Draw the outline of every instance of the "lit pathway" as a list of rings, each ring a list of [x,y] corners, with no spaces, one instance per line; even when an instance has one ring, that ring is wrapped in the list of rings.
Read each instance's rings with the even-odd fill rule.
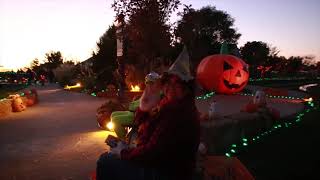
[[[97,108],[105,101],[102,99],[78,93],[70,93],[58,88],[55,84],[44,87],[39,87],[38,90],[40,100],[39,104],[20,113],[13,113],[3,119],[0,120],[0,179],[7,180],[56,180],[71,179],[75,180],[88,179],[88,175],[95,167],[96,161],[100,154],[108,149],[104,142],[107,132],[103,131],[99,131],[96,125],[95,113]]]
[[[90,172],[95,169],[96,161],[101,153],[108,149],[104,142],[108,132],[98,130],[95,115],[96,109],[106,100],[94,97],[85,94],[68,92],[61,89],[54,85],[44,87],[38,87],[38,91],[40,99],[40,103],[24,112],[20,113],[13,113],[5,118],[0,120],[0,180],[9,180],[87,180]],[[197,106],[201,112],[206,112],[210,103],[214,100],[218,101],[217,110],[218,115],[226,115],[236,113],[253,97],[236,95],[232,96],[217,95],[206,100],[197,101]],[[269,105],[280,110],[282,116],[293,114],[303,109],[302,103],[295,103],[285,100],[268,99]]]

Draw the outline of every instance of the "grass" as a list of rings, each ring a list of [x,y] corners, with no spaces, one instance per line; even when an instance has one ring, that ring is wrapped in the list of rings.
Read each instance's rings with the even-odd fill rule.
[[[318,165],[320,158],[318,154],[320,151],[319,145],[320,141],[319,130],[320,126],[320,122],[317,117],[320,117],[320,110],[310,112],[306,115],[301,123],[292,128],[285,128],[266,137],[259,142],[251,145],[245,150],[238,157],[242,162],[257,179],[308,179],[312,177],[317,173]]]
[[[16,93],[20,90],[24,89],[26,86],[23,84],[18,84],[18,85],[2,86],[0,88],[0,99],[5,98],[12,94]]]
[[[320,110],[316,109],[306,113],[301,122],[290,128],[284,128],[269,135],[244,149],[240,153],[238,157],[241,161],[248,169],[256,179],[266,180],[269,179],[310,179],[317,174],[320,160],[320,156],[318,154],[320,151],[320,137],[319,133],[320,125]],[[320,91],[314,91],[311,93],[315,98],[315,96],[319,97]],[[316,99],[315,103],[319,105],[319,99]],[[292,120],[294,119],[288,118],[282,120]]]
[[[320,83],[320,80],[316,79],[307,79],[305,80],[275,80],[263,81],[249,82],[249,85],[255,85],[269,87],[277,88],[294,89],[298,89],[296,88],[302,85],[314,83]]]

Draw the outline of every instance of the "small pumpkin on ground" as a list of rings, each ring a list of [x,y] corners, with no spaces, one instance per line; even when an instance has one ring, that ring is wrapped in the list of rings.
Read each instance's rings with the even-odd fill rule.
[[[21,97],[17,94],[18,95],[10,95],[9,98],[12,99],[12,111],[15,112],[21,112],[25,110],[26,108],[26,106],[23,101]]]
[[[100,106],[97,110],[97,111],[96,115],[99,127],[103,129],[107,129],[106,128],[107,123],[110,121],[110,116],[113,111],[124,111],[126,109],[119,101],[113,100],[108,100],[107,102]]]

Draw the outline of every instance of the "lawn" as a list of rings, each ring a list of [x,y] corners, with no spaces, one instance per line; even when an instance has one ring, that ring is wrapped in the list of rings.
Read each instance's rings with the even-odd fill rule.
[[[320,83],[320,80],[318,79],[304,79],[300,80],[266,80],[250,82],[247,84],[251,85],[255,85],[268,87],[279,88],[293,89],[297,89],[298,87],[302,85],[316,83]]]
[[[18,91],[23,89],[26,88],[26,85],[22,84],[19,84],[15,85],[0,85],[0,99],[8,97],[11,94],[17,93]]]
[[[302,122],[291,128],[284,128],[262,139],[258,142],[249,146],[240,153],[238,157],[242,162],[257,179],[293,179],[297,178],[304,179],[308,179],[316,174],[320,160],[318,153],[320,149],[319,146],[320,138],[319,133],[320,123],[318,119],[320,116],[320,111],[316,110],[305,115],[305,116]]]
[[[239,153],[238,157],[241,161],[257,179],[267,180],[268,179],[310,179],[316,176],[319,168],[320,157],[317,152],[320,152],[320,137],[319,133],[320,125],[320,112],[319,108],[310,111],[303,116],[301,121],[289,128],[282,128],[268,135],[245,148]],[[319,97],[320,91],[313,91],[311,94]],[[319,106],[319,99],[315,99],[316,106]],[[293,121],[293,117],[282,120],[289,121]]]

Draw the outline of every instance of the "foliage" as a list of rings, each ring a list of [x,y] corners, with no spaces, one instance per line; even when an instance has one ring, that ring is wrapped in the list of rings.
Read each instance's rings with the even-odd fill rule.
[[[40,67],[40,63],[38,59],[36,58],[31,62],[30,67],[31,65],[31,69],[34,69],[38,67],[39,65]]]
[[[221,43],[226,42],[230,44],[237,44],[237,40],[240,38],[241,34],[237,32],[234,27],[234,19],[230,15],[223,11],[218,10],[213,6],[202,7],[199,11],[185,5],[184,9],[182,13],[180,13],[181,19],[177,23],[177,27],[174,32],[178,43],[186,44],[191,55],[191,59],[196,66],[205,56],[213,54],[218,54],[220,49]]]
[[[58,81],[60,85],[65,86],[63,85],[71,84],[74,77],[75,67],[75,65],[73,64],[67,63],[63,63],[65,64],[61,64],[60,66],[53,70],[53,72],[57,81]]]
[[[52,51],[50,52],[45,54],[45,63],[47,66],[48,70],[52,70],[51,71],[56,68],[63,63],[63,59],[62,55],[60,51],[54,52],[56,51]]]
[[[123,14],[128,22],[124,28],[125,34],[125,48],[126,52],[125,59],[129,61],[127,63],[135,65],[137,70],[142,70],[145,75],[148,72],[152,69],[151,64],[158,63],[164,63],[170,55],[171,49],[170,43],[171,44],[172,37],[170,30],[169,18],[171,13],[176,10],[180,2],[179,0],[151,0],[147,1],[135,0],[115,0],[112,6],[118,15]]]
[[[265,43],[260,41],[251,41],[253,42],[248,42],[242,47],[240,49],[243,59],[249,64],[254,66],[263,65],[267,60],[269,56],[270,50],[269,46]]]
[[[130,87],[132,85],[142,85],[144,82],[144,73],[143,75],[142,71],[137,70],[135,66],[133,65],[128,65],[126,66],[126,70],[125,75],[126,73],[125,83]]]
[[[287,72],[291,75],[295,73],[296,72],[297,72],[302,69],[303,62],[303,58],[298,56],[294,57],[295,56],[292,56],[288,58],[286,66],[287,70]]]
[[[97,42],[97,48],[98,50],[96,54],[94,52],[92,57],[93,61],[93,65],[92,67],[94,72],[96,72],[97,79],[97,83],[105,85],[106,84],[113,83],[115,82],[111,82],[114,80],[113,73],[117,67],[116,58],[116,45],[115,28],[114,26],[110,26],[104,34],[100,37],[99,42]]]

